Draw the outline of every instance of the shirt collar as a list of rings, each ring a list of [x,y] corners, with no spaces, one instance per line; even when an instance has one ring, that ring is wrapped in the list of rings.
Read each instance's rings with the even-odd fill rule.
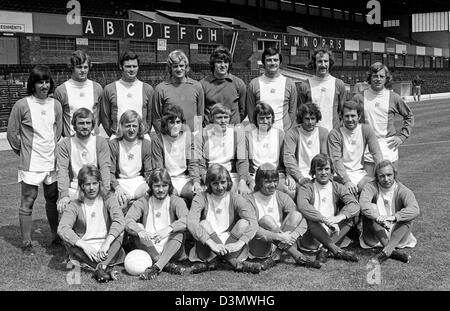
[[[210,74],[210,75],[206,77],[206,79],[208,82],[212,82],[222,80],[224,79],[219,79],[214,76],[214,74]],[[226,80],[230,82],[232,82],[234,77],[232,74],[229,73],[225,76],[224,80]]]

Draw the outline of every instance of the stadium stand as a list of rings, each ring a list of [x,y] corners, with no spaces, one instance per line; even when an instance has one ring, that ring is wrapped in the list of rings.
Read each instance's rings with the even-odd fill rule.
[[[0,10],[7,10],[23,12],[37,12],[57,14],[65,14],[70,10],[66,8],[67,1],[55,0],[50,0],[40,1],[38,5],[34,2],[11,0],[2,0],[0,6]],[[82,1],[82,11],[84,16],[105,17],[124,19],[128,18],[127,1]]]
[[[242,21],[241,25],[221,18],[220,23],[235,30],[248,30],[246,26],[270,32],[281,32],[286,33],[289,26],[300,27],[305,30],[306,35],[381,42],[393,41],[399,43],[425,46],[427,45],[399,35],[379,26],[371,26],[346,17],[342,19],[264,9],[250,10],[242,10],[242,6],[212,1],[199,1],[189,6],[185,0],[181,5],[174,3],[159,1],[142,2],[130,0],[120,1],[114,0],[82,1],[82,16],[103,17],[128,19],[128,10],[147,10],[155,12],[176,23],[193,26],[201,26],[200,14],[213,16],[209,21],[214,22],[214,16],[228,17],[236,21]],[[14,65],[0,65],[0,132],[5,131],[10,109],[15,102],[26,94],[25,87],[29,73],[34,64],[18,64]],[[425,82],[422,88],[422,94],[449,92],[448,80],[450,73],[448,68],[428,68],[441,66],[430,65],[430,60],[422,60],[423,69],[389,66],[394,76],[394,81],[411,81],[418,73]],[[104,86],[120,77],[118,65],[114,61],[119,52],[129,45],[120,43],[114,51],[88,51],[95,61],[103,61],[107,63],[95,63],[88,77]],[[66,14],[68,10],[65,6],[67,1],[55,0],[47,0],[38,4],[26,1],[2,0],[0,4],[0,10],[11,10],[23,12],[40,12],[60,14]],[[340,78],[351,87],[366,79],[368,63],[379,60],[383,61],[382,54],[373,55],[361,63],[362,57],[360,50],[356,66],[336,66],[332,72],[333,75]],[[164,63],[159,62],[147,63],[143,62],[140,67],[140,79],[154,86],[167,79],[167,71]],[[259,74],[259,70],[248,66],[250,59],[259,60],[261,52],[255,52],[253,46],[253,53],[247,62],[235,62],[233,72],[247,83]],[[56,61],[60,64],[49,64],[57,87],[71,76],[66,63],[69,59],[58,54],[56,58],[48,60],[48,62]],[[209,69],[204,52],[203,61],[191,61],[190,77],[199,80],[209,73]],[[311,70],[305,69],[309,51],[303,51],[302,64],[290,64],[289,60],[283,64],[301,68],[301,72],[312,74]],[[188,18],[189,14],[169,15],[167,10],[188,13],[197,13],[197,19]],[[152,58],[164,62],[164,57],[158,58],[154,55],[159,52],[152,51]],[[345,65],[344,57],[348,57],[345,52],[340,54],[341,64]],[[109,60],[101,57],[105,55],[110,55]],[[401,66],[412,63],[404,61]],[[46,51],[46,56],[54,51]],[[96,40],[104,43],[108,40]],[[388,60],[395,55],[388,55]],[[64,55],[71,52],[70,48]],[[251,44],[247,48],[252,49]]]

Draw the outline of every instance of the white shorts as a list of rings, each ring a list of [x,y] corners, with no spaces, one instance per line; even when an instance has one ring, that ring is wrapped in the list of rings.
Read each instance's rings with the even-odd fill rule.
[[[144,135],[144,139],[146,139],[151,142],[150,134],[148,133]],[[109,139],[112,140],[117,137],[116,136],[115,134],[114,134],[113,133]]]
[[[358,185],[361,180],[367,175],[367,172],[363,169],[355,171],[346,170],[348,176],[350,180],[354,185]]]
[[[139,176],[132,178],[118,178],[117,180],[122,188],[130,195],[131,199],[137,199],[136,196],[136,191],[141,185],[146,184],[144,177],[139,175]]]
[[[43,184],[49,185],[57,181],[57,174],[56,170],[48,172],[32,172],[28,171],[18,170],[18,183],[23,182],[30,185],[38,186]]]
[[[410,232],[409,235],[403,237],[399,243],[396,247],[397,248],[413,248],[417,245],[417,240],[414,235]],[[361,248],[366,249],[368,249],[378,247],[383,247],[383,245],[378,241],[372,242],[367,243],[362,232],[361,233],[359,237],[359,240]],[[391,230],[388,230],[384,229],[389,239],[391,238],[392,228],[391,226]]]
[[[174,189],[178,192],[178,196],[180,196],[183,188],[190,180],[190,177],[184,174],[182,174],[178,176],[171,177],[171,179]]]

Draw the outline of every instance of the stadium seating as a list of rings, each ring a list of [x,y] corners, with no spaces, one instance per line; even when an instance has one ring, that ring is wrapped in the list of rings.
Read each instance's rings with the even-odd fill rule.
[[[66,7],[67,1],[55,0],[48,0],[42,1],[37,4],[36,2],[11,0],[2,0],[0,3],[0,10],[9,10],[23,12],[37,12],[57,14],[65,14],[69,11]],[[131,8],[126,6],[126,1],[112,1],[81,1],[81,11],[83,16],[85,16],[119,18],[128,19],[128,9]]]
[[[425,44],[399,35],[380,26],[369,25],[365,23],[344,20],[315,16],[302,15],[285,12],[280,12],[275,11],[268,13],[262,13],[261,16],[256,17],[249,14],[234,17],[238,19],[270,32],[286,32],[288,26],[300,27],[311,32],[323,37],[329,37],[371,41],[380,42],[385,42],[387,37],[391,37],[406,43],[425,46]]]

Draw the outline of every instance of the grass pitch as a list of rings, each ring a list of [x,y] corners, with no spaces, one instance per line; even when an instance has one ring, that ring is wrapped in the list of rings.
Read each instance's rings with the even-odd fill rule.
[[[294,266],[290,259],[268,271],[263,272],[258,275],[240,274],[227,270],[219,270],[196,275],[173,276],[163,272],[155,281],[141,281],[134,277],[127,275],[123,270],[119,281],[106,284],[98,284],[91,278],[89,273],[83,272],[78,277],[66,266],[66,256],[64,248],[50,248],[50,234],[45,215],[42,188],[34,207],[33,218],[33,237],[36,253],[35,257],[24,257],[20,249],[21,242],[18,215],[18,207],[20,196],[20,187],[16,184],[18,157],[11,151],[0,151],[0,170],[2,178],[0,192],[0,273],[1,277],[0,290],[75,290],[94,291],[101,290],[150,291],[154,290],[195,291],[199,290],[210,291],[263,291],[270,290],[281,291],[318,290],[383,290],[388,291],[399,290],[403,291],[416,290],[450,290],[450,271],[447,266],[450,261],[450,241],[449,237],[450,219],[449,207],[450,197],[450,175],[447,171],[450,166],[450,105],[444,99],[411,104],[415,117],[415,124],[410,139],[400,147],[399,179],[414,191],[421,209],[421,214],[415,222],[413,231],[418,240],[418,244],[415,249],[406,251],[412,255],[412,259],[408,265],[390,259],[381,266],[379,282],[373,278],[370,282],[374,267],[369,262],[369,258],[375,253],[370,250],[363,250],[356,245],[349,247],[360,256],[360,262],[353,263],[331,260],[319,270],[311,270]]]

